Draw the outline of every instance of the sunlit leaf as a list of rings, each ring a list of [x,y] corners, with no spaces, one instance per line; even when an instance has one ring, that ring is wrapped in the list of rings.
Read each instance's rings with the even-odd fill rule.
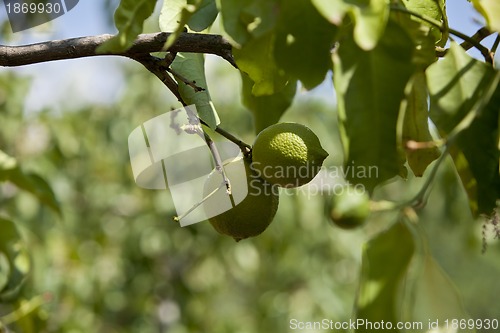
[[[19,188],[24,190],[32,194],[37,197],[39,201],[60,214],[61,210],[60,206],[53,191],[48,183],[40,176],[34,173],[24,172],[17,163],[15,159],[6,154],[0,150],[0,181],[8,181],[14,184]]]
[[[0,301],[8,300],[16,295],[19,291],[25,280],[31,265],[29,256],[26,250],[21,237],[15,225],[12,221],[0,217],[0,280],[4,281],[3,285],[2,287],[0,284]],[[8,279],[5,281],[5,277]]]
[[[333,24],[337,25],[337,26],[341,24],[344,16],[350,5],[343,0],[312,0],[311,2],[326,19]]]
[[[449,133],[472,111],[476,112],[479,104],[484,105],[479,115],[465,125],[457,139],[457,145],[463,153],[464,159],[460,159],[461,154],[454,153],[455,162],[463,183],[468,193],[472,212],[476,214],[484,213],[489,214],[495,205],[496,199],[500,197],[500,177],[498,173],[498,162],[499,158],[498,143],[498,105],[500,105],[500,89],[496,86],[496,91],[489,102],[487,95],[494,79],[495,71],[489,66],[469,56],[454,42],[443,60],[430,66],[427,72],[427,80],[430,92],[431,108],[431,118],[441,132],[445,135]]]
[[[216,18],[218,14],[218,9],[217,9],[215,0],[202,0],[197,7],[196,11],[192,14],[188,22],[188,25],[191,30],[198,32],[202,31],[206,29],[213,23]]]
[[[421,72],[414,75],[413,79],[409,85],[405,100],[402,106],[404,108],[403,133],[402,142],[406,152],[408,163],[413,172],[417,176],[422,176],[428,165],[440,156],[439,149],[434,146],[430,148],[426,148],[408,149],[407,144],[409,140],[419,143],[429,143],[433,141],[432,137],[429,130],[428,105],[428,96],[424,73]]]
[[[412,316],[410,320],[416,322],[421,322],[428,326],[430,322],[439,324],[432,327],[434,329],[439,329],[446,330],[446,319],[449,323],[453,320],[459,318],[465,320],[469,318],[463,306],[461,297],[451,280],[435,260],[430,254],[426,254],[419,270],[415,277],[415,283],[411,292],[414,296]],[[455,330],[458,333],[472,333],[476,331],[463,326],[462,329]],[[427,327],[423,326],[426,328],[419,332],[427,332]]]
[[[205,74],[205,62],[203,54],[187,53],[178,53],[174,61],[171,66],[172,70],[187,80],[194,83],[195,87],[186,84],[182,79],[176,78],[179,88],[179,92],[183,99],[188,105],[195,104],[200,118],[206,122],[208,126],[214,129],[220,122],[208,90]],[[195,5],[188,4],[188,0],[175,0],[173,1],[165,1],[160,18],[160,27],[162,31],[172,31],[178,29],[183,28],[185,23],[191,15],[186,14],[186,11],[194,13],[196,9]],[[198,5],[202,1],[197,1]]]
[[[435,20],[442,23],[443,25],[447,26],[447,20],[445,8],[445,0],[402,0],[406,8],[411,11],[420,14],[424,16]],[[436,27],[422,20],[412,16],[413,19],[418,21],[429,26],[433,35],[434,35],[436,44],[440,46],[444,46],[447,42],[448,36],[447,34],[443,35],[443,33]]]
[[[205,75],[205,62],[203,54],[185,53],[178,53],[171,67],[174,71],[190,81],[194,81],[196,86],[205,90],[196,92],[195,88],[178,79],[179,91],[183,99],[188,105],[195,104],[200,118],[205,121],[210,128],[214,129],[220,122],[219,118],[211,99],[207,86]]]
[[[456,43],[453,42],[444,59],[430,66],[426,72],[431,104],[430,114],[431,118],[441,131],[450,132],[468,113],[474,106],[488,88],[494,75],[494,71],[490,66],[471,57]]]
[[[370,240],[363,250],[362,267],[358,296],[356,302],[356,317],[358,320],[363,319],[368,322],[379,322],[392,323],[394,329],[399,320],[398,311],[398,304],[401,294],[402,282],[415,250],[415,245],[412,234],[406,225],[402,222],[398,222],[389,229]],[[369,333],[374,332],[372,328],[365,326],[361,326],[353,331],[357,333]]]
[[[226,33],[230,36],[231,39],[241,46],[253,38],[258,38],[270,32],[274,27],[277,15],[279,12],[279,6],[278,1],[274,0],[217,0],[217,5],[222,17],[222,24]]]
[[[116,52],[123,51],[131,47],[135,39],[143,30],[144,21],[153,13],[157,0],[121,0],[119,5],[115,13],[114,18],[115,24],[119,32],[119,34],[99,47],[97,51],[100,52],[112,51]]]
[[[492,30],[499,31],[500,33],[500,2],[496,0],[472,0],[474,6],[481,14],[485,18],[489,28]]]
[[[384,33],[389,15],[389,8],[385,0],[368,0],[368,4],[366,0],[351,1],[356,5],[352,7],[351,6],[350,11],[354,19],[355,24],[354,31],[354,39],[361,49],[366,50],[370,50],[374,48]]]
[[[295,95],[297,88],[297,82],[294,80],[290,81],[284,88],[284,89],[272,95],[256,96],[252,94],[252,88],[254,83],[247,75],[242,73],[242,103],[253,113],[255,124],[255,129],[257,133],[269,126],[279,121],[280,118],[291,104]]]
[[[352,37],[341,40],[339,50],[334,56],[334,82],[337,94],[339,119],[341,126],[341,133],[346,157],[343,165],[357,170],[347,174],[348,180],[354,183],[361,183],[370,191],[378,184],[387,180],[399,174],[403,162],[398,151],[396,131],[397,119],[401,102],[404,97],[404,89],[414,70],[412,62],[413,50],[413,44],[410,38],[401,27],[390,21],[377,47],[370,51],[363,51],[353,42]]]
[[[282,3],[280,14],[276,29],[276,37],[274,49],[274,54],[277,65],[284,70],[291,76],[300,80],[308,90],[321,83],[324,79],[327,72],[332,67],[331,56],[331,50],[336,32],[337,28],[323,18],[309,0],[297,0],[295,1],[287,1]],[[296,23],[301,21],[301,25]]]
[[[500,101],[500,87],[497,87],[496,92],[481,114],[471,123],[469,127],[460,134],[457,139],[457,145],[463,153],[466,161],[462,161],[462,165],[468,167],[470,173],[459,169],[459,174],[468,192],[471,209],[474,214],[491,214],[492,210],[496,207],[496,201],[500,199],[500,183],[499,164],[500,152],[498,146],[498,135],[499,131],[498,122],[498,116]],[[468,177],[469,173],[473,175],[473,180]]]
[[[277,68],[273,55],[274,44],[275,38],[274,34],[269,34],[256,39],[252,39],[248,42],[240,49],[234,49],[233,52],[236,62],[240,70],[248,75],[255,83],[251,92],[257,96],[274,94],[282,90],[288,81],[288,77]]]
[[[188,22],[197,9],[196,5],[202,1],[196,1],[197,4],[190,4],[188,0],[169,0],[164,2],[160,13],[159,24],[161,31],[166,32],[170,32],[171,34],[168,38],[164,46],[167,50],[177,39],[184,30]]]

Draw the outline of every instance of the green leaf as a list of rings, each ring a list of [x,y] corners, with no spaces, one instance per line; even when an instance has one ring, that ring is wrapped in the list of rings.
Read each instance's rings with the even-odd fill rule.
[[[115,12],[114,18],[115,24],[119,32],[118,35],[100,46],[96,51],[101,53],[109,51],[117,52],[124,51],[132,46],[135,39],[143,30],[143,26],[144,22],[153,12],[156,4],[156,0],[121,0],[120,4]]]
[[[479,13],[485,18],[488,25],[489,29],[494,30],[500,32],[500,2],[497,0],[472,0],[474,6]]]
[[[221,14],[223,27],[226,32],[234,42],[242,46],[251,39],[261,37],[270,32],[274,27],[277,15],[279,11],[279,3],[274,0],[217,0],[217,5]]]
[[[59,214],[61,214],[61,209],[53,191],[48,183],[40,176],[34,173],[26,173],[21,169],[15,159],[6,154],[0,150],[0,181],[9,181],[16,185],[17,187],[30,193],[37,197],[39,201],[55,211]]]
[[[445,329],[445,319],[450,322],[454,319],[468,319],[469,317],[464,308],[461,297],[453,283],[431,255],[428,254],[423,257],[419,273],[416,274],[415,281],[412,292],[414,296],[412,316],[408,321],[421,322],[426,326],[429,322],[434,323],[438,323],[435,328]],[[457,329],[456,333],[471,333],[476,330],[464,329]],[[427,328],[421,331],[422,332],[427,332]]]
[[[179,92],[184,101],[189,105],[193,104],[196,105],[197,111],[200,118],[207,123],[210,128],[214,129],[220,122],[219,118],[211,99],[207,86],[205,74],[205,63],[203,54],[185,53],[177,53],[176,57],[171,66],[172,70],[186,79],[195,83],[196,86],[204,90],[198,91],[193,87],[188,85],[182,80],[176,78],[179,88]],[[186,11],[191,13],[195,12],[195,6],[188,4],[186,0],[175,0],[171,1],[165,1],[160,18],[160,27],[162,31],[167,31],[176,29],[178,30],[184,27],[184,22],[191,16],[185,13]],[[201,4],[201,1],[196,1],[197,5]]]
[[[447,26],[447,20],[445,8],[445,0],[402,0],[405,7],[410,11],[415,12],[424,16],[435,20]],[[440,46],[444,46],[448,39],[448,33],[444,34],[436,27],[418,18],[411,16],[411,18],[421,23],[426,25],[430,28],[431,32],[435,38],[436,45]]]
[[[248,75],[255,83],[252,89],[252,93],[257,96],[274,94],[282,90],[289,80],[288,77],[277,68],[273,55],[274,39],[274,34],[268,34],[260,38],[252,39],[240,49],[234,49],[233,53],[236,62],[240,70]]]
[[[15,225],[12,221],[0,217],[0,278],[3,282],[3,286],[0,284],[0,301],[8,301],[17,294],[24,283],[31,266],[30,259],[21,237]],[[5,281],[5,277],[7,277],[7,281]]]
[[[406,98],[402,104],[404,114],[402,140],[403,147],[407,147],[407,142],[411,140],[417,142],[429,142],[434,141],[429,131],[428,104],[428,96],[425,79],[425,75],[422,71],[415,74],[408,86],[409,90],[406,95]],[[431,148],[417,149],[405,149],[408,163],[414,174],[419,177],[422,176],[429,164],[440,156],[439,149],[435,146]]]
[[[159,22],[160,30],[164,32],[171,32],[171,34],[168,38],[164,46],[164,49],[168,49],[178,38],[183,31],[188,22],[197,9],[196,5],[202,1],[197,1],[196,4],[189,4],[189,0],[168,0],[163,2],[163,5],[160,13]]]
[[[356,4],[349,9],[355,23],[354,32],[354,39],[361,49],[366,50],[370,50],[374,48],[382,37],[387,24],[390,12],[386,0],[356,0],[351,2]]]
[[[344,165],[355,172],[347,172],[347,177],[349,181],[362,184],[370,191],[378,184],[398,175],[403,165],[397,145],[396,125],[401,102],[404,97],[404,89],[414,70],[412,59],[414,46],[410,38],[403,29],[390,20],[387,28],[378,45],[372,51],[363,51],[354,43],[351,36],[341,40],[339,50],[334,56],[334,82],[336,90],[338,103],[338,112],[345,155]]]
[[[8,155],[0,149],[0,181],[3,180],[2,175],[6,175],[8,171],[15,170],[18,166],[18,164],[16,159]]]
[[[430,116],[442,134],[446,135],[453,131],[457,131],[456,126],[460,126],[456,143],[459,151],[452,151],[452,155],[463,184],[468,193],[470,205],[473,214],[489,214],[495,206],[495,202],[500,196],[500,187],[498,137],[498,105],[500,105],[500,90],[497,85],[499,80],[495,78],[495,71],[489,66],[468,56],[458,44],[452,43],[449,51],[443,60],[432,65],[427,71],[427,80],[430,94],[431,108]],[[492,88],[496,89],[492,97],[487,96]],[[462,119],[467,122],[461,124]]]
[[[411,18],[413,17],[406,13],[395,11],[391,12],[391,18],[401,26],[411,37],[414,43],[414,54],[413,61],[418,69],[424,70],[431,64],[438,60],[436,53],[435,46],[436,40],[434,35],[432,34],[431,27]]]
[[[309,0],[297,0],[295,1],[286,1],[282,3],[280,15],[276,29],[276,37],[274,49],[274,54],[277,65],[284,70],[292,77],[299,79],[307,89],[311,89],[321,83],[325,78],[326,73],[332,68],[331,51],[337,28],[323,18]],[[297,22],[301,22],[300,26]]]
[[[386,323],[392,323],[394,328],[400,319],[398,315],[399,307],[398,301],[401,297],[402,283],[409,264],[415,252],[415,244],[412,234],[405,223],[398,222],[389,229],[370,240],[363,250],[360,283],[356,305],[356,317],[358,320],[363,319],[367,321],[380,323],[382,320]],[[374,331],[366,326],[361,326],[353,332],[360,333],[371,333]],[[395,330],[383,330],[386,332],[395,332]]]
[[[318,9],[319,13],[323,15],[328,21],[335,25],[339,26],[342,22],[344,16],[349,7],[349,5],[343,0],[311,0],[312,4]]]
[[[500,199],[500,181],[499,166],[500,152],[498,146],[498,136],[499,130],[498,119],[500,100],[500,86],[497,86],[496,92],[481,114],[471,123],[469,127],[460,134],[457,139],[457,146],[463,153],[464,160],[457,161],[456,151],[453,155],[456,164],[460,163],[459,175],[468,193],[470,206],[472,211],[475,215],[482,214],[491,214],[492,210],[496,207],[496,201]]]
[[[177,80],[179,87],[179,92],[185,102],[189,105],[193,104],[196,105],[197,111],[199,116],[210,128],[214,129],[220,122],[219,118],[211,99],[207,86],[205,75],[205,69],[204,54],[185,53],[178,53],[171,67],[174,71],[190,81],[194,81],[197,87],[203,88],[205,91],[197,91],[192,87],[186,84],[181,80]]]
[[[483,95],[490,85],[495,71],[490,66],[471,57],[456,43],[452,42],[449,50],[443,60],[435,63],[429,67],[426,72],[431,104],[430,115],[432,120],[440,130],[446,133],[450,132],[469,112]]]
[[[190,18],[188,22],[188,25],[192,31],[200,32],[206,29],[213,23],[216,18],[218,14],[218,10],[216,5],[215,0],[202,0],[198,5],[196,10]]]
[[[255,124],[255,130],[258,133],[267,127],[278,122],[283,113],[286,111],[291,104],[295,95],[297,88],[297,83],[294,79],[286,85],[283,90],[271,95],[259,96],[252,95],[252,89],[254,82],[245,74],[241,72],[242,84],[242,103],[253,113]]]

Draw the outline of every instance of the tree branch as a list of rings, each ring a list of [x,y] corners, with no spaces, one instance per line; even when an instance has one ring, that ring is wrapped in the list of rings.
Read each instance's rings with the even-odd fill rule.
[[[170,33],[140,34],[131,48],[123,52],[118,52],[96,53],[96,48],[112,38],[112,35],[102,35],[43,42],[34,44],[17,46],[10,46],[0,45],[0,66],[9,67],[21,66],[38,63],[59,60],[108,55],[123,56],[136,59],[138,55],[166,51],[173,52],[204,53],[218,55],[235,67],[237,67],[232,54],[232,47],[229,42],[219,35],[190,33],[182,33],[175,43],[168,50],[164,50],[163,47]]]

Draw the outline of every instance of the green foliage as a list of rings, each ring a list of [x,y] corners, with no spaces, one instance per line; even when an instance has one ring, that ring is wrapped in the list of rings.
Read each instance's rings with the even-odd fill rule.
[[[156,0],[121,0],[119,6],[115,12],[114,19],[116,27],[119,31],[118,35],[99,47],[98,51],[103,53],[109,51],[123,51],[131,47],[135,39],[142,31],[144,22],[153,12],[156,4]]]
[[[404,97],[404,88],[413,73],[414,67],[411,62],[413,51],[413,44],[410,38],[402,28],[391,20],[389,25],[378,45],[373,50],[363,51],[355,44],[351,33],[347,33],[344,38],[340,40],[341,45],[338,52],[334,57],[334,82],[337,94],[339,118],[342,126],[342,136],[346,158],[345,165],[353,165],[367,170],[371,167],[377,167],[378,173],[370,175],[366,172],[362,174],[348,175],[347,180],[365,185],[370,192],[376,185],[399,174],[402,165],[402,161],[397,148],[396,126],[401,101]]]
[[[399,117],[403,117],[403,132],[401,135],[402,141],[402,149],[405,149],[408,165],[416,176],[422,176],[424,172],[432,161],[436,160],[440,155],[438,148],[433,146],[422,149],[418,148],[406,149],[409,141],[415,142],[430,143],[433,141],[429,128],[428,105],[428,96],[424,73],[416,73],[408,85],[405,100],[401,103],[402,112]]]
[[[300,0],[296,1],[284,1],[280,9],[280,16],[277,23],[274,50],[274,56],[279,67],[281,68],[291,76],[300,80],[308,90],[313,88],[321,83],[325,78],[326,73],[331,69],[332,65],[330,50],[336,33],[336,26],[332,25],[321,16],[309,0]],[[300,26],[296,22],[301,22]]]
[[[183,99],[188,105],[195,104],[199,115],[209,127],[214,129],[220,122],[218,115],[210,97],[205,76],[205,63],[204,54],[178,53],[171,67],[176,73],[182,77],[176,77],[179,87],[179,92]],[[194,5],[189,4],[184,0],[176,1],[165,1],[162,10],[160,17],[160,27],[162,31],[176,31],[167,41],[166,46],[171,45],[182,31],[196,9]],[[189,85],[182,78],[186,78],[191,81],[194,85]],[[197,5],[201,6],[205,6],[205,2],[197,1]]]
[[[500,31],[500,5],[498,1],[492,0],[472,0],[474,6],[479,13],[485,18],[489,28],[496,31]]]
[[[364,249],[363,254],[359,291],[356,303],[356,318],[365,320],[371,322],[379,322],[392,323],[392,329],[383,329],[388,332],[397,332],[395,325],[400,319],[397,314],[399,306],[402,285],[406,271],[415,251],[415,242],[412,234],[407,225],[402,222],[397,222],[389,229],[370,240]],[[374,330],[365,326],[355,329],[355,333],[371,332]],[[386,264],[381,265],[382,261]]]
[[[252,89],[255,83],[245,74],[241,73],[242,87],[242,103],[253,113],[253,117],[255,124],[255,130],[257,134],[267,127],[278,122],[283,113],[287,110],[292,103],[294,97],[297,89],[297,82],[293,80],[286,85],[283,90],[271,95],[256,96],[252,93]]]
[[[417,13],[429,18],[433,19],[438,22],[447,26],[447,20],[445,8],[445,0],[402,0],[402,1],[406,8]],[[445,45],[448,39],[448,33],[443,34],[437,27],[430,24],[417,18],[414,18],[418,21],[428,25],[431,30],[431,33],[435,36],[436,45],[443,46]]]
[[[444,0],[165,0],[159,17],[160,31],[171,32],[167,48],[185,31],[220,33],[230,41],[238,68],[215,73],[222,83],[226,74],[242,82],[240,97],[234,85],[217,84],[209,87],[225,98],[215,102],[224,118],[224,129],[249,143],[255,136],[241,104],[251,111],[257,133],[281,120],[310,124],[331,156],[324,163],[327,172],[350,167],[354,172],[341,173],[325,186],[347,182],[365,187],[374,202],[363,195],[363,225],[351,232],[328,227],[332,204],[319,176],[321,193],[283,192],[275,220],[262,235],[236,243],[215,233],[207,222],[186,228],[164,221],[176,214],[169,193],[140,190],[132,181],[125,137],[141,123],[178,105],[178,101],[163,99],[164,88],[145,71],[140,74],[125,68],[128,86],[117,106],[91,106],[56,115],[47,111],[31,118],[23,114],[23,102],[30,82],[9,73],[0,74],[0,314],[0,331],[5,327],[17,332],[236,332],[284,332],[290,330],[290,319],[311,320],[321,317],[340,322],[353,318],[348,309],[355,301],[355,317],[373,322],[419,321],[476,318],[498,315],[496,310],[497,278],[500,273],[496,246],[491,249],[493,256],[478,256],[482,244],[498,234],[498,205],[500,198],[500,73],[492,64],[471,58],[456,42],[450,41]],[[178,53],[169,70],[177,82],[183,103],[196,105],[201,118],[214,130],[220,122],[208,89],[204,54]],[[157,1],[121,1],[114,18],[119,32],[101,51],[121,51],[131,46],[146,20],[153,12]],[[332,69],[337,108],[310,101],[315,95],[305,92],[321,85]],[[495,0],[474,0],[474,5],[492,31],[500,31],[500,7]],[[37,150],[28,150],[25,136],[35,126],[43,131]],[[481,232],[472,220],[480,215],[488,216]],[[211,27],[217,17],[222,21],[220,27]],[[373,332],[365,326],[355,332]],[[369,210],[381,212],[366,217]],[[357,295],[355,289],[361,264]]]
[[[443,60],[431,66],[427,72],[427,79],[430,93],[431,107],[430,114],[431,118],[443,135],[454,135],[459,130],[457,145],[462,154],[455,152],[455,158],[459,173],[470,197],[471,208],[474,213],[489,214],[495,206],[500,194],[500,176],[497,171],[499,154],[497,142],[498,132],[498,125],[496,121],[498,114],[498,92],[494,93],[490,100],[491,93],[497,90],[498,80],[493,79],[499,75],[491,67],[468,56],[457,44],[453,43],[448,53]]]
[[[11,221],[0,217],[0,303],[15,299],[26,279],[30,268],[30,260],[28,252],[14,223]],[[0,318],[0,325],[1,323],[1,316]]]

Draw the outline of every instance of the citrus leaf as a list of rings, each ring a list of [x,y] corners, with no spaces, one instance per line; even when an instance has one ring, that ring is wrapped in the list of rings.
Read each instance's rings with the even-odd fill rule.
[[[436,55],[435,46],[435,38],[431,31],[430,27],[413,19],[406,13],[395,11],[391,12],[391,18],[401,26],[411,37],[415,45],[414,52],[413,62],[417,67],[419,69],[424,70],[438,59]]]
[[[183,31],[189,20],[196,10],[197,9],[196,4],[189,4],[187,0],[169,0],[164,2],[160,13],[159,22],[160,30],[164,32],[171,32],[171,34],[168,38],[164,46],[164,50],[173,45]],[[196,2],[200,4],[200,1]]]
[[[53,191],[48,183],[40,176],[34,173],[28,173],[23,171],[19,166],[14,158],[6,154],[0,150],[0,181],[8,181],[14,184],[19,188],[24,190],[36,196],[40,202],[44,204],[59,214],[61,214],[61,209]]]
[[[216,18],[218,14],[218,10],[216,6],[215,0],[202,0],[198,5],[196,10],[190,18],[188,22],[188,25],[191,30],[198,32],[200,32],[206,29],[213,23]]]
[[[498,146],[498,134],[499,132],[498,117],[500,101],[500,86],[498,86],[495,93],[488,104],[480,115],[471,123],[469,127],[460,134],[457,139],[457,146],[463,153],[464,160],[460,160],[461,166],[458,170],[462,182],[466,188],[469,197],[469,201],[472,212],[476,215],[481,214],[490,214],[496,206],[496,202],[500,197],[500,181],[499,166],[500,152]],[[458,164],[456,152],[452,155],[456,164]]]
[[[435,20],[447,26],[447,20],[445,8],[445,0],[402,0],[405,7],[409,10]],[[431,32],[435,38],[435,43],[439,46],[444,46],[446,43],[448,38],[448,34],[443,35],[443,33],[436,27],[418,18],[411,16],[411,18],[421,23],[426,25],[430,28]]]
[[[430,254],[426,254],[423,258],[419,272],[415,277],[415,283],[412,292],[415,297],[413,305],[412,316],[410,320],[414,322],[431,323],[438,323],[437,327],[431,327],[434,329],[445,329],[445,320],[451,321],[458,318],[463,319],[468,319],[469,317],[464,308],[461,296],[451,280],[435,260]],[[476,330],[464,329],[456,329],[457,333],[472,333]],[[422,330],[423,333],[428,330]]]
[[[0,181],[5,180],[4,178],[8,174],[7,172],[15,169],[19,166],[16,159],[10,156],[1,150],[0,151]]]
[[[198,91],[193,87],[188,85],[182,80],[177,79],[179,92],[184,102],[190,105],[195,104],[199,116],[210,128],[214,129],[220,123],[218,115],[212,102],[208,91],[205,73],[205,62],[203,54],[187,53],[177,53],[176,57],[171,65],[171,69],[184,78],[195,83],[196,86],[204,90]],[[165,1],[160,18],[160,27],[162,31],[177,30],[184,28],[183,20],[187,21],[186,10],[194,13],[196,6],[187,3],[187,0],[174,0],[172,1]],[[198,5],[202,1],[197,1]]]
[[[207,86],[205,74],[205,62],[203,54],[185,53],[178,53],[171,67],[174,71],[191,81],[195,82],[196,86],[205,89],[202,91],[197,91],[192,87],[186,84],[182,80],[177,80],[179,88],[179,92],[185,102],[189,105],[193,104],[195,105],[199,116],[210,128],[214,129],[220,122],[219,118],[211,99]]]
[[[331,50],[336,32],[336,27],[323,18],[309,0],[283,1],[279,18],[276,29],[276,37],[274,49],[274,54],[277,65],[284,70],[292,77],[299,79],[307,89],[311,89],[321,83],[332,66],[331,57]],[[298,26],[297,22],[303,23]]]
[[[280,91],[287,84],[288,79],[277,67],[273,55],[273,50],[275,37],[274,34],[268,34],[262,37],[248,41],[241,49],[234,49],[233,54],[236,62],[240,70],[248,75],[255,83],[252,89],[252,93],[257,96],[268,95],[274,94]]]
[[[428,96],[425,79],[425,74],[422,72],[416,73],[409,84],[409,89],[402,107],[405,107],[404,114],[402,139],[403,143],[403,147],[407,147],[407,142],[411,140],[418,142],[429,142],[434,141],[429,130],[428,107]],[[440,156],[439,149],[435,146],[431,148],[417,149],[411,150],[406,149],[408,163],[414,174],[419,177],[422,176],[429,164]]]
[[[271,95],[259,96],[252,95],[252,89],[254,82],[245,74],[241,72],[242,84],[242,101],[245,107],[249,109],[253,114],[256,132],[258,133],[267,127],[278,122],[281,116],[291,104],[295,95],[297,87],[297,83],[294,79],[286,85],[283,90]]]
[[[350,8],[351,15],[354,19],[355,24],[354,31],[354,39],[360,48],[364,50],[370,50],[374,48],[382,37],[388,21],[389,13],[389,7],[385,0],[356,0],[351,2],[355,5]]]
[[[355,172],[347,172],[347,177],[350,182],[363,184],[370,192],[378,184],[399,174],[403,164],[397,145],[396,126],[401,102],[404,97],[404,89],[414,70],[412,59],[414,46],[410,38],[403,29],[390,20],[387,28],[378,45],[372,51],[363,51],[352,41],[352,37],[341,40],[339,50],[334,56],[334,82],[337,94],[338,106],[338,111],[345,156],[344,165],[354,168]]]
[[[337,26],[341,24],[344,16],[349,7],[349,5],[342,0],[311,0],[312,4],[318,9],[319,13],[323,15],[327,20],[333,24],[337,25]]]
[[[398,299],[400,298],[402,283],[409,264],[415,252],[415,245],[412,233],[404,223],[398,222],[389,229],[370,240],[363,250],[360,283],[356,305],[356,317],[358,320],[363,319],[369,322],[379,322],[391,323],[394,329],[399,319],[397,314],[399,308]],[[363,325],[356,328],[353,332],[360,333],[372,333],[372,329]]]
[[[500,2],[497,0],[472,0],[474,6],[479,13],[485,18],[489,28],[496,31],[500,32]]]
[[[277,15],[276,14],[279,10],[278,2],[274,0],[217,0],[217,5],[222,17],[222,24],[225,31],[234,42],[242,46],[253,38],[258,38],[270,32],[274,27]]]
[[[0,217],[0,259],[2,263],[0,266],[0,279],[3,280],[7,276],[7,281],[3,283],[3,287],[0,285],[0,301],[8,301],[18,293],[25,281],[31,265],[29,256],[21,237],[15,225],[12,221]],[[5,260],[8,262],[6,266]]]
[[[448,133],[463,119],[474,106],[488,88],[494,76],[494,71],[490,66],[471,57],[456,43],[452,42],[449,50],[443,60],[435,63],[428,68],[426,72],[431,104],[430,115],[432,120],[440,130]]]
[[[114,37],[100,46],[97,50],[97,52],[105,52],[109,51],[118,52],[124,51],[132,46],[133,43],[136,38],[142,31],[144,21],[153,13],[157,0],[121,0],[119,5],[114,15],[114,21],[119,33]]]
[[[0,292],[7,286],[11,272],[10,265],[9,261],[6,255],[2,252],[0,252]]]
[[[500,105],[500,90],[498,86],[492,87],[493,82],[498,82],[495,78],[495,71],[487,65],[470,57],[456,43],[452,43],[449,51],[443,60],[432,65],[427,71],[427,78],[430,95],[431,107],[430,117],[444,136],[449,133],[471,112],[476,111],[478,115],[463,127],[456,141],[459,152],[452,150],[452,156],[464,186],[468,194],[470,206],[474,215],[485,213],[489,214],[494,207],[496,201],[500,196],[500,187],[498,137],[498,105]],[[477,103],[487,102],[481,110],[475,110]],[[491,98],[486,96],[492,88],[496,89]]]

